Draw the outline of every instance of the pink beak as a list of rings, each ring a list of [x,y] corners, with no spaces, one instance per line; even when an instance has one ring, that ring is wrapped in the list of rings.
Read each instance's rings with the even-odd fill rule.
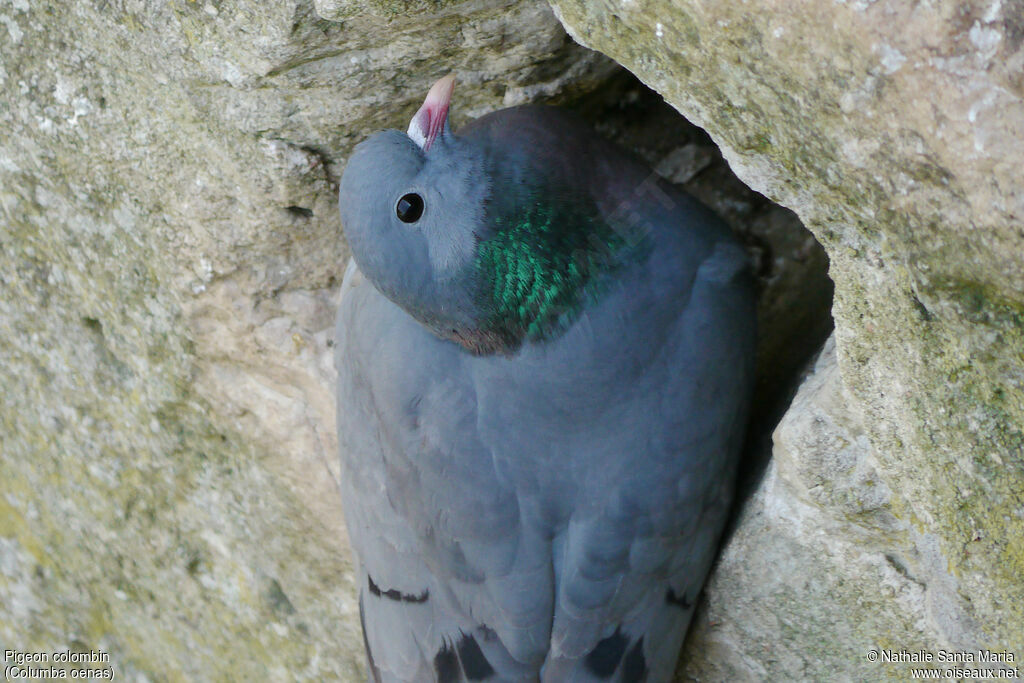
[[[426,153],[443,129],[446,120],[455,82],[455,73],[446,76],[437,81],[430,89],[423,104],[411,121],[407,134]]]

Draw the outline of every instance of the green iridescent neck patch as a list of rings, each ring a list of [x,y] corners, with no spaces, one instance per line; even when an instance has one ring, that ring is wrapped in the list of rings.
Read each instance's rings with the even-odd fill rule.
[[[497,334],[513,348],[525,340],[536,341],[553,338],[569,327],[587,302],[599,296],[601,276],[621,266],[627,252],[634,252],[636,247],[595,214],[534,201],[516,218],[496,217],[494,231],[479,244],[475,266],[479,278],[481,305],[486,312],[483,328]]]

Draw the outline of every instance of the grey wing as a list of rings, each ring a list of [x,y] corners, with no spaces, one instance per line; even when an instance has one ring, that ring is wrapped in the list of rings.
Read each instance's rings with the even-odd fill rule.
[[[634,335],[622,353],[631,353],[645,336],[658,336],[650,356],[635,364],[641,370],[616,385],[613,396],[603,387],[576,383],[566,400],[578,411],[590,400],[607,407],[602,419],[586,419],[575,440],[560,442],[564,421],[556,407],[540,407],[552,414],[550,430],[541,425],[528,433],[510,434],[508,423],[536,423],[537,418],[512,413],[507,391],[496,385],[483,397],[484,437],[521,477],[520,491],[538,490],[536,517],[569,518],[555,525],[552,539],[556,597],[549,650],[543,669],[544,681],[669,681],[694,606],[713,558],[730,503],[736,459],[744,437],[755,338],[753,296],[746,282],[745,256],[740,248],[724,241],[711,250],[679,297],[669,333],[658,335],[635,333],[645,308],[608,303],[620,318],[612,329],[596,326],[593,344]],[[530,476],[543,462],[568,462],[562,481],[556,468],[531,481]],[[524,453],[544,453],[536,462],[523,462]],[[587,341],[566,339],[578,354]],[[569,509],[556,509],[560,499],[568,501]],[[599,357],[609,356],[606,349],[593,352]]]
[[[351,265],[345,277],[337,331],[338,425],[342,465],[342,493],[352,546],[359,560],[360,601],[371,680],[389,681],[536,680],[549,640],[553,593],[550,545],[522,526],[518,502],[512,488],[497,475],[490,451],[481,444],[476,429],[476,398],[456,347],[437,339],[374,289]]]
[[[640,398],[624,418],[622,430],[637,433],[652,425],[645,455],[635,460],[627,457],[616,487],[601,509],[572,520],[566,534],[549,660],[545,668],[545,679],[563,681],[618,680],[670,681],[696,600],[712,563],[731,502],[736,461],[744,438],[753,368],[755,337],[754,298],[748,284],[745,253],[731,242],[720,242],[700,265],[674,340],[644,378],[654,380],[653,386],[641,381],[634,389]]]

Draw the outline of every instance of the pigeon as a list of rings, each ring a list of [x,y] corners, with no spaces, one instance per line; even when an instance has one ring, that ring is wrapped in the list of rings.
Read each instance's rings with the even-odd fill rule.
[[[339,181],[340,215],[353,258],[345,272],[336,333],[337,413],[344,511],[354,557],[368,676],[370,681],[669,681],[729,513],[736,468],[745,433],[754,370],[755,294],[746,251],[715,214],[569,114],[551,106],[518,106],[487,114],[453,133],[448,118],[455,75],[436,82],[405,132],[385,129],[357,145]]]

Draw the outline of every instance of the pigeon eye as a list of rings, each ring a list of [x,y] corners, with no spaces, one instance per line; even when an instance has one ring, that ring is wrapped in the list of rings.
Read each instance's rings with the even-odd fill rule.
[[[406,223],[414,223],[421,217],[424,207],[424,202],[420,195],[414,193],[410,193],[402,196],[398,201],[396,205],[396,213],[399,219]]]

